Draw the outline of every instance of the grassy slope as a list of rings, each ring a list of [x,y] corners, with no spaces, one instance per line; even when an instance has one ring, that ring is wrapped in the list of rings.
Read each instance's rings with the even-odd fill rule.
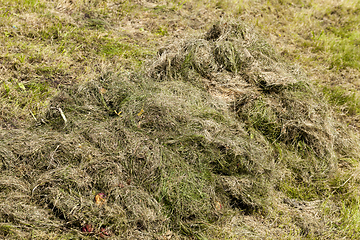
[[[175,37],[181,39],[193,33],[207,29],[222,16],[226,19],[238,17],[259,27],[275,46],[286,61],[302,64],[319,90],[323,91],[338,111],[335,115],[356,127],[359,113],[357,95],[359,65],[358,42],[359,4],[350,1],[340,5],[333,1],[225,1],[197,3],[186,1],[169,1],[161,3],[122,1],[2,1],[0,5],[1,50],[0,54],[1,72],[0,98],[2,136],[1,217],[1,234],[9,238],[30,237],[47,239],[62,236],[70,238],[81,236],[79,229],[84,223],[92,222],[97,227],[104,226],[110,228],[114,235],[143,238],[172,236],[176,238],[186,237],[235,238],[240,235],[246,238],[264,237],[275,238],[317,237],[322,234],[330,238],[353,237],[359,236],[358,181],[357,158],[349,153],[337,153],[337,159],[324,163],[303,145],[289,146],[284,142],[274,144],[273,134],[277,135],[278,127],[273,122],[276,111],[259,100],[244,113],[250,126],[250,135],[243,130],[244,125],[220,104],[198,86],[172,80],[165,84],[149,81],[132,73],[141,69],[144,60],[155,56],[159,46]],[[109,194],[109,206],[102,209],[91,206],[96,191],[103,191]],[[329,163],[339,165],[329,176],[318,176]],[[64,110],[69,122],[65,129],[58,109]],[[266,158],[274,159],[282,164],[264,166]],[[246,161],[240,157],[250,149],[258,149],[248,156]],[[227,169],[239,169],[238,161],[242,162],[244,171],[231,172]],[[108,110],[123,111],[118,119]],[[271,173],[269,178],[259,176],[269,169]],[[275,189],[275,193],[268,193],[264,188]],[[302,204],[303,210],[290,206]],[[278,173],[282,181],[275,181]],[[296,171],[309,171],[305,175]],[[261,124],[271,127],[265,129]],[[255,157],[264,154],[263,158]]]

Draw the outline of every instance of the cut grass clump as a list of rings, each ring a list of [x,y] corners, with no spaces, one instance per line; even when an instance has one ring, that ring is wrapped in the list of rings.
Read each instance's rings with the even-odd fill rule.
[[[152,76],[160,81],[167,81],[171,82],[177,79],[190,83],[200,89],[206,90],[217,99],[227,102],[227,108],[238,116],[237,120],[243,123],[242,129],[250,135],[246,140],[255,139],[254,143],[260,141],[258,145],[250,145],[247,149],[243,144],[240,152],[234,150],[234,145],[225,147],[225,155],[218,151],[220,158],[213,166],[214,173],[237,176],[233,183],[224,185],[229,199],[237,200],[231,204],[250,212],[258,209],[265,210],[263,200],[271,198],[270,187],[265,184],[276,180],[272,176],[290,171],[290,178],[284,177],[281,189],[289,197],[307,201],[320,199],[331,193],[330,186],[322,184],[337,171],[337,158],[345,152],[351,155],[356,153],[351,148],[350,140],[341,130],[341,125],[332,117],[333,113],[320,94],[313,89],[299,69],[285,65],[268,45],[262,40],[248,27],[240,23],[222,22],[213,26],[203,38],[186,40],[170,46],[166,49],[162,49],[159,60],[152,67]],[[279,169],[274,161],[280,161],[271,154],[277,154],[274,148],[276,142],[281,143],[281,148],[297,157],[285,159],[285,169]],[[253,158],[251,149],[257,149],[259,154]],[[304,189],[312,190],[302,192],[298,188],[303,185]],[[268,174],[268,177],[258,177],[259,173]],[[228,185],[236,187],[239,183],[243,185],[233,189]],[[241,193],[237,193],[237,188],[243,189]],[[244,181],[238,180],[243,176]],[[249,176],[258,176],[254,178]]]
[[[358,235],[356,228],[336,230],[325,220],[339,218],[343,222],[353,223],[358,215],[354,205],[356,198],[349,187],[356,186],[357,177],[349,178],[337,168],[340,158],[358,159],[353,136],[333,116],[333,111],[307,81],[301,70],[284,63],[268,43],[249,26],[241,22],[223,20],[215,25],[206,33],[181,40],[161,49],[158,56],[147,63],[148,69],[135,72],[109,72],[109,64],[116,61],[116,56],[129,54],[130,59],[145,56],[134,44],[119,42],[111,34],[109,25],[87,19],[100,19],[105,22],[107,2],[89,2],[89,11],[82,21],[70,14],[86,31],[63,24],[44,29],[43,37],[34,35],[34,46],[42,41],[56,45],[56,54],[75,56],[94,72],[86,81],[59,87],[57,96],[51,98],[45,110],[34,115],[35,124],[29,129],[6,129],[0,133],[0,164],[4,177],[0,177],[1,199],[0,214],[2,221],[0,234],[8,236],[55,238],[61,235],[71,238],[101,238],[106,233],[112,238],[143,239],[159,239],[172,237],[176,239],[211,238],[218,236],[223,239],[278,237],[291,238],[318,238],[328,232],[340,237]],[[1,94],[32,89],[32,85],[21,81],[3,88]],[[42,77],[49,77],[59,73],[39,64],[40,70],[37,74]],[[344,205],[352,207],[353,211],[346,213],[339,198],[347,194],[353,197]],[[81,9],[85,6],[78,1],[62,1],[73,9]],[[44,51],[36,59],[30,60],[17,55],[19,61],[45,61]],[[322,211],[320,203],[326,202],[329,206],[329,212]],[[118,3],[128,5],[124,11],[131,11],[131,2]],[[68,73],[65,65],[59,68],[60,73]],[[107,28],[110,36],[98,35]],[[73,47],[81,42],[84,50]],[[45,94],[48,86],[42,87],[36,84]],[[176,2],[179,8],[188,6]]]
[[[228,22],[222,22],[210,29],[204,39],[191,40],[187,42],[182,42],[177,49],[167,49],[154,66],[154,76],[160,80],[178,78],[191,82],[195,85],[206,89],[216,96],[233,101],[229,103],[242,121],[246,123],[247,128],[251,127],[259,131],[271,141],[282,141],[296,146],[299,142],[303,142],[320,157],[330,157],[334,155],[332,147],[335,140],[334,124],[331,118],[331,112],[326,105],[322,103],[321,97],[305,82],[304,77],[298,69],[289,67],[282,63],[267,44],[245,25]]]
[[[300,71],[281,62],[271,49],[242,23],[221,23],[213,28],[202,38],[190,40],[166,49],[150,71],[151,78],[145,75],[106,74],[97,79],[77,86],[66,88],[51,102],[43,128],[48,129],[55,134],[69,134],[77,139],[72,145],[80,152],[87,148],[86,155],[79,154],[77,158],[54,158],[57,163],[46,166],[54,172],[49,174],[40,164],[36,164],[38,171],[45,171],[43,181],[34,191],[39,197],[38,204],[52,208],[56,217],[68,221],[71,229],[90,221],[99,227],[104,224],[116,234],[124,232],[156,230],[159,235],[168,228],[180,234],[191,236],[205,234],[206,226],[216,225],[223,212],[240,211],[247,215],[272,215],[282,198],[287,197],[296,201],[311,201],[320,200],[329,194],[331,186],[327,185],[336,171],[337,159],[346,148],[352,149],[344,134],[336,129],[340,125],[331,116],[331,111],[318,94],[312,90]],[[90,205],[95,192],[105,192],[110,195],[107,206],[118,209],[111,213],[122,217],[114,220],[105,209],[100,213]],[[298,222],[305,222],[295,226],[300,235],[315,234],[315,225],[307,224],[300,214]],[[50,144],[57,151],[65,151],[65,156],[71,152],[70,148],[57,147]],[[84,211],[80,211],[77,202],[82,199]],[[66,136],[59,144],[69,144]],[[303,186],[308,191],[301,191],[297,186]],[[66,122],[59,109],[64,112]]]

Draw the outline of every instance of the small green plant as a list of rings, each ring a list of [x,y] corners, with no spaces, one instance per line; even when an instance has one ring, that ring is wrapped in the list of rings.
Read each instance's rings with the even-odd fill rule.
[[[166,26],[159,26],[156,31],[156,34],[163,36],[168,35],[168,31]]]

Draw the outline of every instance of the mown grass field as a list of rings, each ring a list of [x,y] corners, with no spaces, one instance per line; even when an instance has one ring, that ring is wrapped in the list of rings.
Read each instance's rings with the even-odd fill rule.
[[[360,5],[359,1],[267,0],[186,1],[66,0],[0,0],[0,238],[9,239],[358,239],[360,235],[359,182],[359,145],[360,29]]]

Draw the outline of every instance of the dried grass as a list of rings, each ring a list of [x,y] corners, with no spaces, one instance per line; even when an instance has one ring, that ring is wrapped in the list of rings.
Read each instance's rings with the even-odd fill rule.
[[[231,238],[239,231],[246,229],[252,221],[264,219],[264,226],[257,233],[253,230],[241,236],[253,238],[284,236],[303,237],[317,236],[328,229],[321,217],[321,208],[312,200],[319,200],[331,190],[330,181],[336,172],[338,159],[344,156],[356,158],[352,136],[333,118],[331,110],[323,101],[322,96],[316,93],[298,68],[289,67],[253,29],[240,22],[220,22],[205,35],[193,37],[162,49],[147,74],[105,73],[98,78],[79,85],[66,87],[53,99],[42,120],[28,130],[7,130],[0,133],[0,156],[4,178],[0,178],[1,200],[10,208],[0,205],[0,214],[9,227],[0,231],[4,237],[30,237],[32,231],[49,238],[58,232],[81,238],[81,226],[91,223],[96,230],[90,236],[99,237],[101,227],[107,228],[114,238],[143,239],[210,237]],[[290,192],[292,185],[303,184],[318,191],[305,199]],[[303,205],[307,212],[300,212],[286,225],[294,211],[292,201]],[[101,192],[108,196],[106,204],[98,206],[94,202],[95,195]],[[235,219],[247,219],[228,233],[220,229],[233,224]],[[298,200],[283,201],[288,195]],[[37,223],[35,212],[43,220]],[[265,231],[268,226],[279,231]],[[14,200],[8,203],[9,192]],[[277,229],[286,224],[283,230]]]

